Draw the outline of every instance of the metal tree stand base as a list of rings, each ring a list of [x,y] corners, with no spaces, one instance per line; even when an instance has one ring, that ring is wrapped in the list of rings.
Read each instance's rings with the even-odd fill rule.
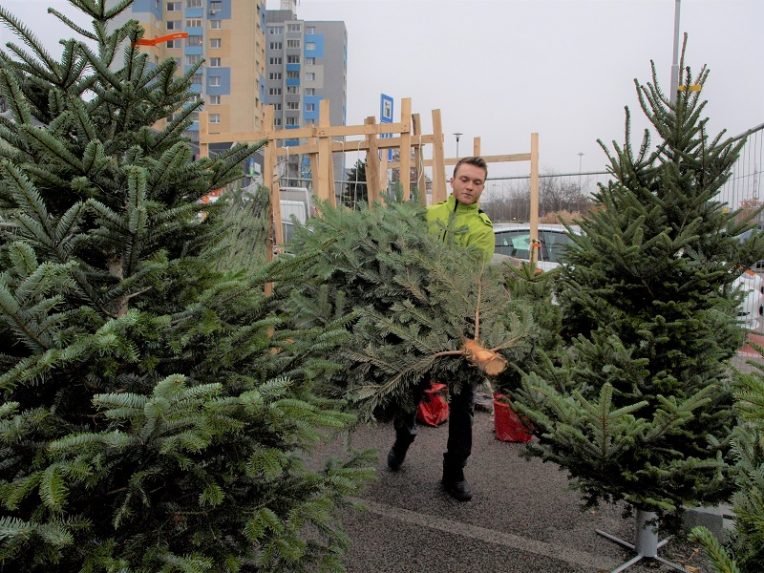
[[[600,530],[594,531],[607,539],[636,552],[636,556],[610,572],[619,573],[631,567],[643,559],[652,559],[666,566],[678,571],[689,573],[686,569],[675,563],[669,561],[658,556],[657,551],[670,540],[670,536],[659,542],[657,528],[649,524],[656,519],[656,513],[638,510],[636,516],[636,545],[627,542],[619,538]]]

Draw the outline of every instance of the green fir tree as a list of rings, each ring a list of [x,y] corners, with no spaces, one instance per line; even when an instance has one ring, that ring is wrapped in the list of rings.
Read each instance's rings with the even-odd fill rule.
[[[764,570],[764,364],[760,361],[764,356],[764,349],[758,347],[760,359],[750,361],[751,372],[737,374],[734,387],[735,403],[740,421],[734,432],[733,449],[735,460],[734,474],[736,490],[732,498],[735,516],[733,533],[727,547],[723,547],[706,528],[695,528],[692,535],[703,544],[718,573],[756,573]]]
[[[367,414],[386,406],[410,405],[410,388],[425,378],[446,382],[451,392],[458,393],[464,383],[480,384],[495,366],[503,370],[514,349],[529,333],[531,321],[525,305],[511,296],[500,272],[484,263],[480,253],[467,250],[452,242],[445,242],[428,230],[423,208],[413,202],[366,206],[358,210],[321,208],[322,216],[297,231],[290,246],[296,255],[278,262],[274,274],[282,285],[297,285],[295,289],[283,288],[283,295],[305,326],[316,327],[352,311],[356,319],[348,325],[352,337],[335,357],[345,366],[326,391],[335,396],[356,400]],[[477,359],[474,350],[487,349],[490,365]],[[474,341],[480,346],[469,350]]]
[[[762,256],[762,242],[760,236],[742,246],[735,237],[753,225],[736,222],[736,217],[717,196],[743,143],[709,134],[700,90],[679,91],[675,103],[659,89],[654,66],[652,83],[636,86],[640,104],[660,141],[652,147],[648,129],[638,150],[631,146],[628,108],[625,145],[606,150],[614,179],[595,194],[596,208],[581,221],[582,235],[574,235],[557,294],[563,313],[563,326],[572,343],[560,366],[550,365],[543,374],[533,373],[525,379],[520,410],[532,419],[538,439],[531,452],[564,467],[588,502],[625,500],[629,507],[664,517],[679,512],[685,504],[712,504],[728,497],[733,483],[729,478],[729,435],[735,423],[726,363],[742,342],[742,332],[735,318],[739,296],[732,285],[741,270]],[[687,68],[683,84],[704,87],[708,73],[705,68],[694,78]]]
[[[241,177],[241,163],[255,148],[238,145],[215,159],[195,161],[183,134],[200,104],[189,91],[197,66],[180,76],[172,59],[155,64],[134,44],[143,33],[134,20],[118,26],[114,19],[131,1],[70,0],[93,24],[87,31],[54,11],[82,39],[65,41],[59,61],[49,55],[25,25],[0,6],[0,21],[21,40],[0,53],[0,91],[9,109],[0,123],[0,571],[18,573],[62,571],[143,573],[341,570],[341,553],[348,540],[337,525],[335,511],[369,474],[355,457],[346,463],[332,462],[319,472],[306,464],[307,451],[324,435],[347,427],[353,417],[338,411],[339,404],[314,396],[313,382],[336,374],[338,366],[322,355],[348,338],[343,322],[292,332],[274,302],[262,295],[266,277],[237,265],[237,254],[221,240],[220,209],[199,204],[198,198]]]

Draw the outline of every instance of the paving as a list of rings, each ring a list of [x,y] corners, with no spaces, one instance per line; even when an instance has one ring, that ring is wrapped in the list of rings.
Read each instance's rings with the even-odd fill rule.
[[[622,507],[607,504],[596,509],[582,509],[580,495],[569,489],[566,474],[553,464],[521,457],[525,445],[496,441],[493,430],[493,420],[489,412],[477,412],[475,417],[473,454],[467,467],[467,476],[474,493],[473,501],[461,503],[451,499],[439,487],[442,455],[447,439],[447,424],[436,428],[422,427],[401,470],[395,473],[386,469],[385,458],[393,437],[392,425],[384,423],[360,426],[333,448],[373,449],[378,452],[378,478],[358,496],[363,511],[349,510],[343,511],[343,525],[352,540],[344,560],[348,573],[457,573],[475,571],[486,573],[544,572],[559,573],[611,571],[634,555],[602,537],[594,531],[600,529],[631,542],[634,537],[633,518],[622,518]],[[692,573],[712,573],[702,553],[686,540],[673,539],[660,552],[661,557],[680,563]],[[640,573],[671,570],[652,561],[639,563],[627,571]]]

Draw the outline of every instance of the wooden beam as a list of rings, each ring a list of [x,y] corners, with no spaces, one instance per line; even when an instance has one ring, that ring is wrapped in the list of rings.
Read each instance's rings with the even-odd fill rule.
[[[478,135],[478,137],[474,137],[473,142],[473,156],[477,157],[480,156],[481,148],[481,139]]]
[[[442,127],[440,109],[432,110],[433,136],[434,140],[433,145],[432,174],[433,183],[432,198],[432,204],[444,201],[447,199],[445,175],[445,171]]]
[[[529,161],[531,160],[531,153],[521,153],[519,154],[500,155],[484,156],[483,157],[487,163],[506,162]],[[443,161],[444,165],[454,165],[458,162],[458,158],[445,158]],[[425,160],[425,166],[433,166],[433,160]]]
[[[319,136],[318,151],[318,161],[319,177],[317,194],[320,199],[327,202],[332,203],[333,188],[331,178],[331,171],[330,164],[332,160],[331,141],[328,135]],[[320,100],[319,121],[320,127],[328,127],[330,124],[330,103],[328,99],[324,99]]]
[[[376,124],[371,127],[367,125],[335,126],[313,126],[290,129],[273,130],[254,132],[224,133],[208,134],[206,143],[230,143],[255,142],[265,139],[283,140],[296,138],[301,139],[316,137],[331,137],[362,136],[385,133],[409,133],[410,127],[398,121],[397,123]]]
[[[530,174],[530,212],[529,216],[530,226],[530,234],[531,248],[530,261],[534,262],[538,260],[538,252],[540,245],[538,238],[539,208],[539,137],[537,132],[531,133]]]
[[[412,114],[412,131],[414,138],[414,156],[416,164],[416,172],[417,176],[416,181],[419,202],[422,206],[426,206],[427,202],[426,193],[426,180],[424,168],[424,161],[422,145],[422,128],[420,114]]]
[[[276,241],[278,245],[278,237],[284,233],[278,230],[281,229],[280,210],[280,200],[278,189],[273,186],[276,179],[275,174],[276,158],[273,141],[269,141],[264,148],[263,185],[269,190],[269,201],[267,222],[269,222],[268,232],[266,238],[266,261],[272,260],[273,254],[273,238],[276,234]],[[274,118],[274,110],[272,106],[265,106],[264,114],[265,116],[265,125],[272,125]]]
[[[198,113],[198,127],[199,149],[199,158],[205,158],[209,157],[209,144],[208,137],[209,139],[208,126],[208,114],[205,110]]]
[[[411,137],[410,133],[411,127],[411,98],[403,98],[401,102],[401,122],[406,130],[401,130],[401,142],[399,154],[400,166],[399,172],[403,198],[404,202],[410,200],[411,186],[410,178],[411,154]]]
[[[345,141],[347,142],[336,141],[332,141],[331,148],[333,152],[345,152],[368,151],[368,141],[360,140]],[[288,155],[318,153],[317,143],[308,143],[297,146],[283,147],[279,147],[277,152],[279,156]],[[401,145],[401,137],[392,137],[394,138],[377,139],[377,149],[399,148]],[[421,135],[421,144],[431,144],[433,141],[433,135]]]
[[[366,159],[366,170],[367,198],[369,205],[373,205],[379,198],[379,178],[380,174],[379,163],[379,157],[377,144],[378,142],[376,133],[371,133],[367,135],[368,149]],[[377,119],[373,116],[365,118],[365,123],[369,125],[374,125]]]

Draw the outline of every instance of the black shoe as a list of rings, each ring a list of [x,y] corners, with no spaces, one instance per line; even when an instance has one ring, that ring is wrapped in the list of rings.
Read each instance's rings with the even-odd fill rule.
[[[441,483],[446,493],[453,498],[462,502],[470,501],[472,498],[472,493],[469,488],[467,481],[463,480],[457,481],[443,480]]]
[[[391,471],[398,471],[403,463],[405,458],[405,451],[403,454],[399,454],[393,446],[388,453],[387,459],[387,463],[388,467]]]

